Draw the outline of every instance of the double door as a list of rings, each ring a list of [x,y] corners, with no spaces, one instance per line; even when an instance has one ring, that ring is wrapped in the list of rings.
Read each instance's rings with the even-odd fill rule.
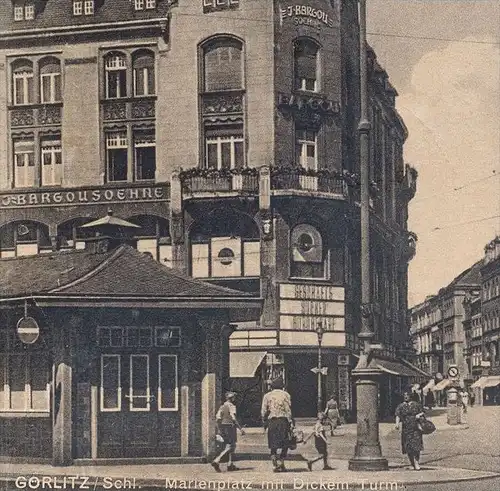
[[[100,358],[100,374],[98,428],[98,456],[105,458],[130,458],[176,456],[180,454],[179,365],[177,354],[134,352],[123,352],[103,353]]]

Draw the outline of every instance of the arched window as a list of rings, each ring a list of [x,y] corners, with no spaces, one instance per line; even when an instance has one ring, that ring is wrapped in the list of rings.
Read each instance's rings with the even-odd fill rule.
[[[31,61],[27,60],[18,60],[12,64],[12,71],[13,103],[16,105],[25,105],[34,103],[33,80],[33,65]]]
[[[322,236],[316,228],[308,224],[300,224],[293,228],[290,235],[291,245],[291,262],[290,273],[292,277],[303,278],[325,278],[325,274],[326,270],[325,265],[327,257],[327,251],[323,244]]]
[[[51,251],[51,243],[48,226],[38,222],[25,220],[9,223],[0,228],[0,257],[11,257],[33,255],[40,253]]]
[[[134,53],[132,58],[133,72],[133,76],[134,96],[140,96],[153,95],[155,92],[155,69],[154,71],[155,63],[154,54],[151,52],[146,50],[142,50]]]
[[[61,90],[61,70],[60,61],[52,57],[41,59],[39,66],[40,68],[40,101],[43,103],[52,103],[61,101],[62,97]]]
[[[127,96],[127,67],[126,58],[124,54],[117,52],[112,52],[105,56],[105,94],[107,99],[116,98],[122,98]]]
[[[81,226],[94,220],[93,218],[87,217],[80,217],[64,222],[57,227],[57,233],[61,251],[62,250],[71,249],[85,249],[85,239],[95,236],[95,231],[85,228],[81,228]]]
[[[195,223],[190,232],[191,252],[191,274],[195,277],[258,277],[260,273],[260,230],[251,217],[232,212],[222,212],[209,220],[199,221]]]
[[[135,231],[134,235],[137,239],[137,249],[141,252],[150,253],[154,259],[162,263],[167,266],[172,267],[172,248],[169,229],[169,221],[163,218],[151,215],[140,215],[129,218],[130,222],[140,226],[140,230]]]
[[[232,38],[222,38],[211,42],[204,46],[203,50],[204,80],[204,91],[208,92],[243,89],[243,66],[242,43]]]
[[[319,77],[318,62],[319,48],[317,44],[311,40],[307,39],[300,39],[295,42],[294,47],[294,66],[295,88],[297,90],[302,90],[316,92],[319,90]]]

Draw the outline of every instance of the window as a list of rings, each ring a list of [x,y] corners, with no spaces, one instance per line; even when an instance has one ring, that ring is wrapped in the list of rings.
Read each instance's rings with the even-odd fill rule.
[[[302,129],[298,129],[296,132],[296,154],[297,164],[306,169],[313,170],[317,170],[317,133],[314,131]]]
[[[33,20],[35,17],[35,7],[33,3],[19,3],[14,6],[14,21]]]
[[[156,0],[134,0],[134,8],[137,12],[138,11],[146,9],[146,10],[155,9],[156,7]]]
[[[60,64],[57,59],[50,58],[48,59],[41,60],[40,65],[40,97],[42,103],[52,103],[60,101],[62,99],[61,94],[61,75]]]
[[[115,181],[123,181],[127,180],[128,160],[128,145],[126,132],[115,132],[106,134],[106,150],[108,181],[112,182]]]
[[[34,141],[32,137],[28,139],[18,139],[14,140],[14,177],[15,187],[31,187],[35,185],[35,172],[34,149]]]
[[[142,51],[134,54],[132,63],[133,65],[134,96],[140,96],[153,95],[155,91],[154,57],[153,53],[146,51]]]
[[[130,217],[129,221],[142,227],[134,233],[137,240],[137,250],[144,253],[149,253],[156,260],[163,263],[168,266],[172,266],[172,248],[169,229],[169,221],[162,218],[150,215],[138,215],[140,216]]]
[[[293,229],[290,236],[291,242],[291,264],[290,273],[292,277],[305,278],[325,278],[325,266],[327,255],[326,250],[323,246],[322,236],[318,230],[312,226],[307,224],[300,224]]]
[[[42,185],[60,185],[62,182],[62,160],[60,136],[55,137],[46,137],[41,140],[41,150],[42,172]]]
[[[300,40],[295,43],[294,55],[295,87],[296,90],[302,90],[316,92],[318,91],[318,47],[313,41],[307,40]]]
[[[105,94],[107,99],[116,98],[122,98],[127,96],[127,68],[125,56],[120,53],[110,53],[105,59]]]
[[[105,354],[107,355],[101,355],[101,373],[100,396],[100,405],[101,411],[119,411],[121,408],[122,393],[121,380],[121,370],[120,355]]]
[[[151,180],[155,179],[156,163],[156,149],[155,136],[153,131],[135,132],[134,139],[135,167],[135,180]]]
[[[208,44],[204,49],[204,88],[206,92],[236,89],[242,89],[243,81],[242,44],[234,39],[222,39]]]
[[[94,0],[85,0],[84,5],[84,14],[87,15],[93,15],[94,13]]]
[[[158,411],[178,411],[178,374],[177,355],[172,355],[162,354],[158,356]]]
[[[31,104],[34,102],[33,89],[33,64],[27,60],[19,60],[12,65],[12,75],[13,81],[12,85],[13,89],[13,103],[16,105],[22,105]]]
[[[65,250],[74,248],[77,249],[85,249],[85,239],[94,236],[96,232],[85,228],[81,228],[81,226],[93,220],[93,218],[87,217],[83,217],[70,220],[59,225],[57,229],[57,235],[60,245],[61,250]]]
[[[82,15],[83,13],[83,0],[73,0],[73,15],[78,16]]]
[[[52,249],[48,226],[37,222],[25,220],[6,224],[0,230],[0,257],[12,257],[38,254]]]
[[[210,130],[206,130],[206,167],[217,169],[229,169],[242,168],[244,165],[244,144],[243,135],[237,133],[233,135],[226,134],[218,135],[213,134]]]

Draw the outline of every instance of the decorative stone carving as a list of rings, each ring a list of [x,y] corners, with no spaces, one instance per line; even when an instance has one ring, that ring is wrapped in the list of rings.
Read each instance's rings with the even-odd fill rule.
[[[11,126],[13,127],[26,126],[30,126],[34,125],[34,115],[32,109],[27,108],[25,109],[15,109],[10,112],[10,116]]]
[[[240,93],[236,94],[232,93],[232,94],[208,94],[203,96],[203,115],[234,113],[243,113],[243,95]]]
[[[141,100],[132,103],[132,118],[136,119],[147,118],[155,118],[155,102],[151,100]]]
[[[61,124],[61,107],[57,106],[42,106],[38,112],[38,121],[40,125]]]
[[[119,120],[126,119],[126,102],[105,102],[103,105],[103,112],[104,112],[103,116],[105,121],[114,120]]]

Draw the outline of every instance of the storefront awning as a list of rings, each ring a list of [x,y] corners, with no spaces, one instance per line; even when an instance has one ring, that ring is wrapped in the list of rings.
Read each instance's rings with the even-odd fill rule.
[[[428,390],[432,390],[435,386],[436,385],[434,379],[431,379],[422,389],[424,393],[430,391]]]
[[[261,364],[267,352],[258,351],[260,352],[230,352],[230,378],[251,378],[255,376],[257,370]]]
[[[471,387],[472,389],[477,388],[484,388],[486,382],[488,378],[489,377],[484,376],[482,377],[481,377],[471,385]]]
[[[448,387],[451,383],[451,380],[447,379],[443,379],[430,390],[435,391],[439,391],[443,390]]]
[[[484,388],[489,387],[494,387],[498,385],[500,385],[500,376],[489,376],[485,378],[487,379],[484,385]]]
[[[381,370],[392,375],[404,377],[409,377],[414,378],[416,377],[421,378],[423,375],[420,370],[415,369],[398,360],[385,360],[377,358],[374,358],[371,363]]]

